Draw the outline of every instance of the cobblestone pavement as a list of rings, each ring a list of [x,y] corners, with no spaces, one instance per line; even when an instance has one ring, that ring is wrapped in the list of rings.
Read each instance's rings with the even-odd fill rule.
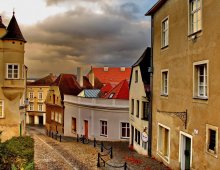
[[[93,140],[88,144],[84,144],[77,142],[75,138],[62,138],[62,143],[45,135],[45,132],[43,128],[29,126],[27,129],[28,134],[34,138],[35,144],[35,153],[34,157],[36,170],[72,170],[76,169],[81,170],[96,170],[101,169],[105,170],[116,169],[107,165],[108,164],[115,166],[120,166],[127,162],[127,166],[129,170],[165,170],[169,169],[161,163],[155,160],[145,156],[137,154],[137,152],[128,150],[128,142],[104,142],[104,146],[109,149],[111,145],[113,149],[113,160],[108,156],[104,156],[103,159],[107,161],[106,167],[103,167],[103,163],[101,161],[101,168],[97,168],[97,157],[98,153],[104,154],[108,151],[104,149],[103,153],[100,152],[100,145],[95,148],[93,146]],[[123,168],[116,168],[119,169],[125,169]]]

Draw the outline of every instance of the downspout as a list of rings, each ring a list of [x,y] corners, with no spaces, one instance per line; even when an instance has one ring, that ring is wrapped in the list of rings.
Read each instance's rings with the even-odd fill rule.
[[[149,119],[148,134],[149,135],[148,146],[148,156],[152,157],[152,113],[153,115],[152,110],[153,103],[152,105],[153,93],[153,34],[154,30],[153,23],[154,22],[153,15],[151,15],[151,64],[150,68],[151,66],[150,79],[150,98]]]

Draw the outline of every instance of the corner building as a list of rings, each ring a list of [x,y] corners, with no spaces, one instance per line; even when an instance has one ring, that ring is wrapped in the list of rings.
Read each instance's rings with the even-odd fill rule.
[[[25,132],[25,109],[24,100],[26,72],[26,68],[24,64],[24,49],[26,41],[23,36],[21,32],[15,17],[14,12],[12,17],[7,28],[3,23],[0,15],[0,130],[1,134],[0,137],[1,141],[4,141],[11,138],[11,137],[16,136],[23,135]]]
[[[152,137],[153,137],[152,152],[153,156],[162,161],[168,166],[173,169],[187,169],[212,170],[219,169],[220,161],[219,138],[220,116],[220,107],[219,103],[220,99],[220,50],[219,46],[220,42],[220,22],[216,19],[220,17],[220,1],[208,0],[160,0],[145,14],[151,16],[152,24],[152,48],[154,73],[153,74],[153,104],[152,108],[153,120],[153,126]]]

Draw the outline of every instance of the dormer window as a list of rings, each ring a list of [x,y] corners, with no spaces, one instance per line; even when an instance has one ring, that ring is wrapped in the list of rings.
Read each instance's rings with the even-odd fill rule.
[[[111,93],[109,97],[109,98],[113,98],[113,97],[115,93]]]
[[[8,79],[19,79],[19,64],[7,64],[7,67],[6,74],[7,72],[6,77]]]

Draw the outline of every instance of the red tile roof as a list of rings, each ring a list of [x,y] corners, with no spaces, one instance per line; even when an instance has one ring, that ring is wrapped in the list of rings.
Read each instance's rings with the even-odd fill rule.
[[[79,83],[77,81],[77,77],[75,75],[71,74],[60,74],[58,78],[56,80],[52,85],[55,86],[59,86],[60,92],[63,99],[64,94],[72,95],[76,95],[75,96],[79,94],[84,88],[89,89],[93,88],[92,87],[92,86],[89,81],[87,77],[83,76],[83,87],[80,87]]]
[[[122,72],[120,67],[114,68],[108,68],[108,71],[104,71],[104,67],[100,67],[102,68],[92,68],[93,73],[94,71],[94,76],[100,80],[103,84],[107,84],[109,83],[113,85],[115,85],[119,83],[121,81],[126,79],[127,80],[131,79],[130,78],[131,70],[131,68],[125,68],[124,72],[123,70]]]
[[[113,87],[112,86],[109,82],[108,84],[107,84],[101,88],[101,96],[103,96],[103,97],[111,90],[112,90]]]
[[[129,85],[127,80],[123,80],[117,85],[102,98],[106,98],[119,99],[127,99],[128,101],[129,97]]]
[[[50,74],[47,76],[37,80],[34,82],[28,82],[27,85],[30,86],[50,86],[57,78],[57,76],[51,73],[52,74]]]

